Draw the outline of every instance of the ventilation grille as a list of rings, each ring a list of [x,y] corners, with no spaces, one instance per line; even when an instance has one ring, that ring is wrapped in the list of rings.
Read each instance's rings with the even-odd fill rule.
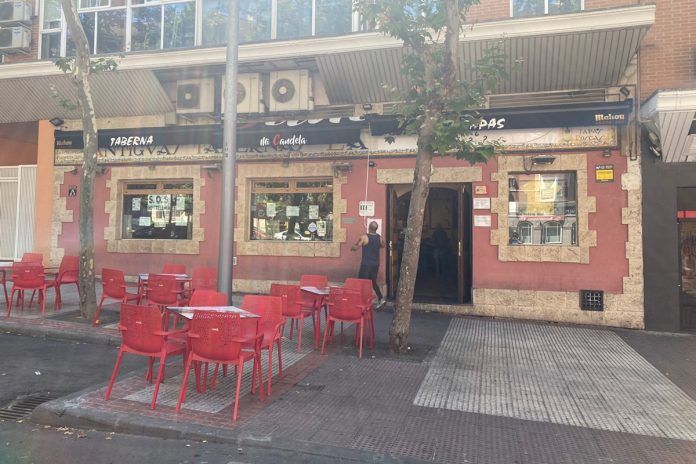
[[[606,101],[606,91],[603,89],[586,90],[555,92],[497,95],[493,95],[489,96],[489,108],[503,108],[524,107],[542,105],[552,105],[581,103],[602,102]]]
[[[580,290],[580,309],[587,311],[604,311],[604,292],[600,290]]]

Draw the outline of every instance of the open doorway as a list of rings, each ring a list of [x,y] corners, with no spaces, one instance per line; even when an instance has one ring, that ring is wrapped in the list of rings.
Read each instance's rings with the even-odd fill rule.
[[[431,187],[425,209],[418,268],[414,293],[414,300],[419,302],[442,303],[467,303],[471,301],[471,203],[470,184],[443,184],[436,187]],[[391,185],[388,190],[389,206],[387,231],[388,247],[388,291],[391,298],[395,297],[401,263],[407,218],[411,195],[411,186],[403,185]]]

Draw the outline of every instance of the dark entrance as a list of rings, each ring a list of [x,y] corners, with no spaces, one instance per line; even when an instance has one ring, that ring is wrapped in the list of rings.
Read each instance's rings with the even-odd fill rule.
[[[471,301],[471,184],[448,185],[431,187],[426,205],[418,268],[414,294],[414,300],[421,302],[444,303],[467,303]],[[392,185],[388,190],[389,206],[387,230],[388,248],[388,290],[390,298],[395,297],[400,269],[407,218],[411,195],[410,186]]]
[[[677,201],[678,205],[679,249],[680,279],[680,325],[682,330],[696,330],[696,188],[679,188]]]

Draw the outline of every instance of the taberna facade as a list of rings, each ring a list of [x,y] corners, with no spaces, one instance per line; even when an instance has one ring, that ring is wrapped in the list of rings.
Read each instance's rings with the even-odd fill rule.
[[[415,298],[418,308],[459,313],[642,328],[644,324],[641,224],[641,174],[635,122],[640,94],[636,75],[637,53],[655,18],[655,5],[588,9],[580,1],[576,12],[535,18],[486,17],[486,6],[473,8],[469,19],[481,21],[461,38],[463,58],[473,60],[493,40],[504,40],[512,77],[488,97],[474,137],[500,140],[505,150],[487,163],[472,165],[449,156],[435,159],[423,233]],[[271,21],[271,39],[240,45],[238,150],[237,154],[234,290],[242,292],[266,293],[272,282],[297,281],[303,273],[323,273],[334,283],[356,275],[361,257],[349,248],[375,219],[388,245],[381,258],[379,282],[390,297],[396,292],[416,149],[415,138],[397,133],[393,145],[384,136],[395,133],[397,108],[382,83],[404,86],[400,71],[401,43],[378,33],[361,30],[359,20],[337,36],[324,35],[317,25],[307,37],[280,37],[277,21]],[[195,47],[126,53],[117,72],[96,76],[94,90],[99,130],[99,167],[95,183],[94,229],[96,266],[122,269],[128,274],[160,271],[164,263],[177,262],[188,267],[215,266],[218,261],[222,108],[225,49],[216,44],[206,45],[198,32],[192,36]],[[0,122],[38,120],[36,245],[52,263],[77,252],[77,224],[82,136],[77,113],[58,108],[50,91],[27,93],[24,88],[43,89],[49,79],[62,94],[70,93],[70,81],[49,62],[26,63],[14,58],[0,68],[0,91],[7,98]],[[57,41],[53,51],[64,51],[64,32],[41,31],[42,39]],[[58,115],[57,128],[47,121]]]
[[[486,163],[473,165],[449,156],[435,159],[425,219],[415,297],[419,308],[460,313],[642,327],[640,286],[631,294],[631,261],[627,254],[641,242],[630,242],[634,225],[629,214],[641,184],[626,181],[637,175],[638,162],[629,157],[623,140],[630,136],[627,123],[633,116],[633,100],[481,110],[481,124],[472,136],[501,141],[506,151]],[[381,280],[389,296],[396,292],[415,158],[415,137],[397,134],[394,144],[386,143],[384,135],[395,133],[398,118],[370,113],[357,117],[272,121],[243,124],[238,131],[234,289],[243,292],[267,292],[272,282],[295,281],[304,273],[322,272],[335,283],[357,274],[360,256],[349,248],[370,222],[376,220],[388,244],[382,258]],[[97,267],[118,267],[131,274],[159,270],[165,262],[183,263],[190,268],[217,263],[222,126],[216,125],[107,128],[99,132],[100,169],[95,188],[95,233]],[[82,133],[65,129],[55,131],[56,202],[75,212],[77,198],[69,196],[70,186],[78,185]],[[75,217],[63,223],[57,246],[67,252],[76,252],[77,238],[70,230],[76,226]]]

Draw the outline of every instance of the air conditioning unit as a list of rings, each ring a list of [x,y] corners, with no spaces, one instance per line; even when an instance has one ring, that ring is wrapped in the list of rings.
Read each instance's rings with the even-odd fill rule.
[[[214,82],[213,78],[203,78],[199,79],[177,80],[176,101],[177,114],[210,113],[214,111]]]
[[[269,86],[269,110],[272,112],[295,111],[309,111],[313,110],[314,105],[312,93],[310,72],[307,70],[292,70],[286,71],[271,72]]]
[[[29,51],[31,43],[31,30],[24,26],[16,26],[10,27],[0,28],[0,51],[5,52],[14,52]]]
[[[31,4],[21,0],[14,0],[12,1],[4,1],[0,2],[0,24],[24,22],[22,23],[31,23],[32,8]]]
[[[265,105],[263,101],[263,85],[261,75],[257,73],[251,73],[247,74],[239,74],[237,85],[237,112],[241,114],[261,113],[265,112]],[[224,115],[225,107],[225,86],[226,82],[223,77],[222,86],[222,100],[221,111]]]

